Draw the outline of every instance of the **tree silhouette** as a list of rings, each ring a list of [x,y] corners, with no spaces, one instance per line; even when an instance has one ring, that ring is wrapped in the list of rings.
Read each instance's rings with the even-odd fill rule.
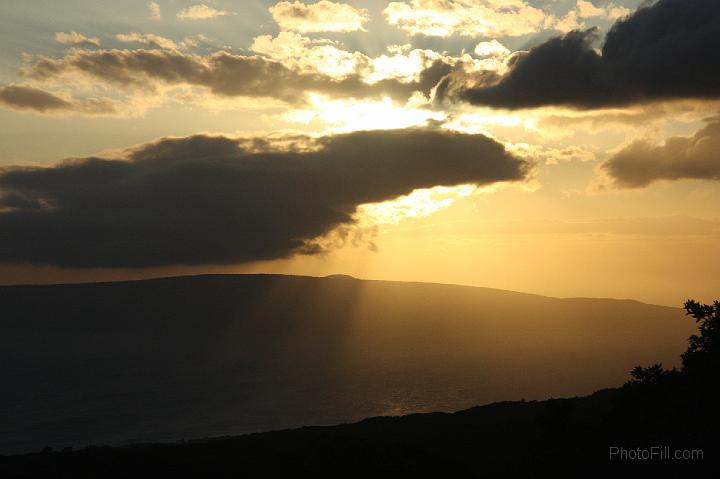
[[[639,365],[632,369],[631,374],[634,381],[646,384],[653,384],[658,382],[667,372],[663,368],[661,363],[657,363],[653,365],[645,368]]]
[[[685,377],[691,376],[701,380],[720,370],[720,301],[714,301],[712,305],[702,304],[694,300],[687,300],[684,305],[686,315],[692,316],[699,325],[698,334],[694,334],[689,337],[687,350],[681,355],[682,361],[682,368],[680,372]],[[655,384],[671,374],[677,374],[676,370],[664,370],[661,364],[657,363],[648,367],[636,366],[630,372],[632,379],[628,384]]]
[[[693,300],[688,300],[684,306],[687,314],[693,317],[699,325],[699,334],[692,335],[688,341],[688,349],[682,356],[683,372],[693,375],[703,376],[715,372],[720,364],[720,301],[716,301],[711,305],[701,304]]]

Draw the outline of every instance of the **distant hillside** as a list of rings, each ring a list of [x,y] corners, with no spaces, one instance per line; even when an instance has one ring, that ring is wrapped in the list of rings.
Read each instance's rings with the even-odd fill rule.
[[[494,401],[572,396],[623,383],[631,366],[659,362],[674,366],[694,326],[679,309],[648,305],[633,301],[601,299],[558,299],[499,290],[448,285],[356,280],[345,276],[322,278],[264,275],[216,275],[98,284],[0,287],[0,376],[3,382],[0,408],[5,414],[0,433],[0,453],[38,450],[47,444],[54,447],[175,440],[352,421],[371,416],[457,410]]]

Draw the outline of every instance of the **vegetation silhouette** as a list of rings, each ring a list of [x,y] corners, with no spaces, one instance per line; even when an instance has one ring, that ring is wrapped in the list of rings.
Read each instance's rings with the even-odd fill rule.
[[[682,377],[686,380],[692,380],[696,386],[702,387],[707,384],[720,365],[720,302],[716,300],[712,305],[701,304],[693,300],[687,300],[684,305],[686,314],[693,317],[698,324],[699,334],[692,334],[688,340],[688,349],[681,355],[682,363]],[[673,380],[678,380],[677,369],[664,370],[661,364],[658,363],[648,367],[637,366],[630,372],[633,379],[632,383],[657,383],[669,378]]]
[[[371,474],[399,477],[516,477],[575,476],[634,476],[652,473],[654,477],[672,477],[688,471],[716,471],[718,460],[718,359],[720,355],[720,302],[708,306],[691,300],[685,303],[685,310],[698,324],[698,334],[691,335],[680,369],[664,370],[661,364],[631,369],[631,380],[619,388],[598,391],[586,397],[496,403],[450,414],[437,413],[371,418],[355,424],[299,429],[169,444],[155,444],[124,447],[90,447],[79,450],[51,451],[0,458],[0,478],[50,477],[236,477],[242,474],[274,475],[312,473],[314,477],[366,477]],[[670,455],[636,460],[611,455],[612,448],[629,451],[657,449]]]

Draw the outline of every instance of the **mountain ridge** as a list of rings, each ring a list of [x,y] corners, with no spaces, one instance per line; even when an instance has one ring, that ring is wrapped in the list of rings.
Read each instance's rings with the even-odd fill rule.
[[[673,366],[694,327],[674,308],[621,300],[558,298],[469,286],[272,275],[203,275],[118,282],[0,287],[0,373],[7,385],[0,407],[9,413],[5,428],[0,431],[0,453],[37,450],[40,446],[80,446],[92,443],[118,444],[234,434],[356,421],[366,417],[436,411],[455,411],[504,400],[578,396],[612,386],[625,379],[631,366],[659,361]]]
[[[572,296],[562,297],[507,289],[457,283],[451,283],[427,281],[413,281],[373,278],[360,278],[346,274],[332,274],[321,276],[275,273],[199,273],[201,274],[156,276],[143,278],[116,280],[84,281],[61,283],[34,283],[0,284],[0,288],[40,287],[53,286],[83,286],[120,284],[193,279],[206,278],[230,278],[237,277],[322,279],[385,283],[394,283],[424,285],[444,286],[501,292],[559,300],[594,300],[628,302],[673,309],[680,311],[678,307],[647,302],[631,298],[598,297],[592,296]]]

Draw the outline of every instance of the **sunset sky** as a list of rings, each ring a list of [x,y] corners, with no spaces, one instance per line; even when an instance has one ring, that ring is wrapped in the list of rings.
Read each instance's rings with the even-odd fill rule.
[[[720,8],[718,0],[434,0],[313,2],[256,0],[56,1],[3,2],[0,22],[0,283],[89,281],[214,272],[258,272],[314,275],[347,274],[362,278],[456,283],[551,295],[629,298],[674,306],[691,297],[709,302],[720,289]]]

